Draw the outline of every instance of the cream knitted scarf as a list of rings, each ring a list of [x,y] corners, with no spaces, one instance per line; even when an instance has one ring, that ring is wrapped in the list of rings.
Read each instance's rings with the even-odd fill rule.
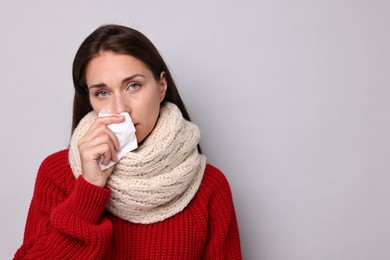
[[[181,113],[177,106],[172,103],[166,102],[160,110],[160,115],[155,127],[151,133],[137,149],[128,153],[118,162],[114,165],[114,169],[107,182],[106,186],[111,189],[111,197],[105,208],[115,215],[130,222],[146,224],[158,222],[168,218],[183,210],[193,198],[199,187],[205,170],[206,158],[197,152],[197,145],[200,139],[200,133],[197,126],[183,118]],[[69,162],[76,179],[81,173],[81,163],[77,143],[87,132],[97,117],[94,112],[90,112],[82,119],[72,135],[69,151]]]

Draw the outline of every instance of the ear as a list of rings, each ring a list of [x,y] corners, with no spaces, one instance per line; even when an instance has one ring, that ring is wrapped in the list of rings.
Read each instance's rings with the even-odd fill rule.
[[[165,97],[167,89],[167,85],[166,74],[163,70],[160,75],[160,102],[162,102]]]

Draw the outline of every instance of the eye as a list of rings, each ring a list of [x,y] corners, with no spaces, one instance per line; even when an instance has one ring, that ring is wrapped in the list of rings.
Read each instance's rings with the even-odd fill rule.
[[[97,91],[95,95],[98,97],[106,97],[109,93],[106,91],[98,91],[98,93]]]
[[[138,83],[132,83],[128,85],[128,90],[133,91],[139,90],[138,89],[142,86]]]

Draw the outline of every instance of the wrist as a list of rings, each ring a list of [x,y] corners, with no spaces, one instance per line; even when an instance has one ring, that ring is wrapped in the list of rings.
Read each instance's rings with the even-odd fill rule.
[[[106,183],[106,180],[103,180],[99,178],[93,178],[83,175],[82,174],[83,179],[90,184],[91,184],[100,188],[104,188]]]

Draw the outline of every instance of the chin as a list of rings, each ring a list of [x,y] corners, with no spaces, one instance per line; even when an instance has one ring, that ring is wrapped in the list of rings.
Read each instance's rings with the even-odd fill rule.
[[[139,144],[143,142],[146,138],[147,137],[141,136],[136,134],[137,142]]]

